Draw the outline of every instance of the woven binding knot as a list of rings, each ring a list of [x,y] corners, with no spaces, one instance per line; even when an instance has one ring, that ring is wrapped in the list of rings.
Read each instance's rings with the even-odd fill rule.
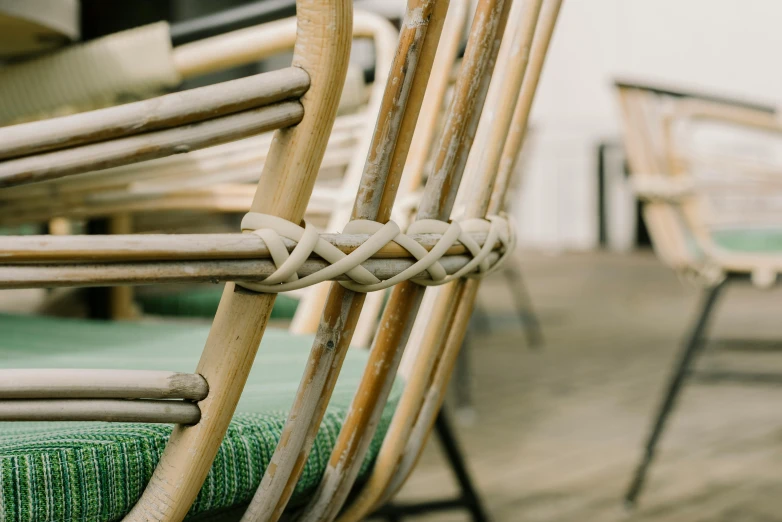
[[[261,282],[236,282],[240,286],[261,293],[279,293],[303,288],[344,275],[351,280],[338,282],[343,286],[356,292],[371,292],[388,288],[406,280],[425,286],[441,285],[462,277],[484,277],[499,267],[515,246],[515,234],[507,217],[489,216],[485,219],[472,219],[449,223],[437,220],[420,220],[413,223],[405,235],[394,221],[384,224],[367,220],[352,220],[342,232],[346,234],[367,234],[369,238],[348,255],[321,237],[319,232],[306,221],[304,228],[279,217],[251,212],[242,219],[242,230],[256,234],[265,242],[277,270]],[[388,280],[381,280],[361,265],[391,242],[395,243],[410,253],[418,261]],[[458,242],[462,243],[473,258],[457,272],[449,275],[438,261]],[[315,253],[329,263],[327,267],[300,279],[296,271]],[[406,234],[442,234],[440,240],[429,251]],[[489,256],[498,240],[504,250],[499,260],[492,265]],[[487,233],[483,248],[474,240],[471,233]],[[297,243],[292,252],[288,253],[283,237]],[[431,279],[416,277],[426,271]]]

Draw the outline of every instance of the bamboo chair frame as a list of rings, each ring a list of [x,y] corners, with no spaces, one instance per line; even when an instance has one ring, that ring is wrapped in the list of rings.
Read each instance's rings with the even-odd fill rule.
[[[305,511],[305,520],[349,520],[361,503],[366,491],[366,485],[360,495],[341,515],[339,510],[346,500],[361,461],[374,432],[381,412],[380,408],[386,399],[423,296],[423,290],[404,283],[393,290],[383,314],[367,367],[373,369],[364,375],[318,491]],[[471,28],[462,68],[459,74],[436,151],[434,162],[417,215],[417,219],[442,218],[450,215],[457,189],[461,181],[475,128],[481,113],[510,10],[510,2],[488,0],[479,2]],[[388,462],[377,460],[372,476],[388,469]],[[383,445],[399,441],[399,434],[390,432]],[[367,509],[357,518],[362,518],[370,513]]]
[[[134,232],[130,213],[191,210],[206,212],[246,212],[250,207],[256,188],[255,179],[258,168],[262,168],[271,140],[271,134],[263,134],[257,137],[147,163],[119,167],[80,177],[76,183],[69,179],[18,188],[0,196],[0,221],[10,225],[71,217],[110,217],[109,225],[113,234],[128,234]],[[317,185],[307,211],[309,217],[326,217],[338,209],[329,229],[340,227],[348,218],[338,211],[349,202],[356,189],[384,88],[384,80],[393,58],[397,31],[387,20],[375,14],[359,11],[354,14],[353,37],[372,39],[375,48],[377,80],[371,90],[366,109],[361,113],[338,117],[321,169],[347,167],[348,171],[339,185],[331,189]],[[296,33],[296,18],[288,18],[178,46],[172,50],[172,60],[183,79],[198,76],[225,68],[258,61],[293,47]],[[116,320],[136,317],[132,288],[115,287],[110,290],[111,314]],[[370,297],[376,308],[382,304],[382,295]],[[5,147],[6,156],[14,151],[12,142]],[[365,331],[370,331],[375,321],[368,321]],[[226,179],[233,183],[211,186]],[[350,139],[340,138],[337,128]]]
[[[360,520],[387,501],[402,485],[417,461],[443,401],[446,388],[465,334],[478,288],[477,281],[457,281],[436,291],[436,298],[423,315],[428,319],[419,337],[412,337],[413,347],[418,346],[404,392],[378,457],[372,474],[357,497],[337,520],[344,522]],[[464,214],[498,211],[510,179],[510,175],[498,176],[502,170],[510,174],[514,157],[522,143],[530,110],[543,62],[561,4],[559,0],[514,5],[519,10],[509,13],[513,24],[504,32],[512,38],[505,37],[497,59],[501,64],[514,55],[514,67],[507,68],[496,75],[486,96],[487,109],[483,115],[467,166],[468,170],[481,166],[482,178],[476,178],[460,190],[460,198],[467,199],[472,208],[463,209]],[[475,198],[474,193],[482,193],[481,197]]]
[[[179,424],[175,427],[154,475],[141,498],[125,519],[129,521],[165,520],[183,520],[200,488],[227,428],[266,326],[275,296],[242,291],[228,284],[194,377],[209,383],[206,395],[201,391],[198,404],[180,402],[183,407],[198,409],[198,423],[191,426]],[[301,0],[297,3],[299,24],[292,67],[308,76],[310,85],[298,104],[306,110],[306,116],[280,123],[281,128],[298,122],[297,126],[278,131],[261,177],[252,208],[297,221],[302,217],[325,151],[327,140],[336,114],[338,101],[346,74],[351,43],[352,3],[347,0]],[[161,393],[169,393],[174,380],[163,378]],[[42,375],[35,373],[31,387],[39,388]],[[42,405],[42,415],[51,414],[45,407],[58,401],[46,400]],[[95,114],[70,118],[67,122],[84,121]],[[128,381],[134,381],[139,374],[130,371]],[[95,402],[96,406],[117,406],[105,402]]]
[[[397,53],[388,80],[382,106],[362,178],[362,186],[382,186],[382,190],[360,190],[350,219],[368,219],[384,222],[389,219],[429,76],[448,5],[446,0],[409,0],[403,21]],[[246,521],[274,521],[279,519],[298,479],[323,416],[360,315],[365,295],[348,290],[338,285],[332,285],[330,289],[308,364],[308,370],[302,380],[282,436],[288,444],[278,446],[258,489],[244,517]],[[389,139],[396,145],[384,147],[379,145]],[[310,419],[308,426],[302,426],[300,417]]]
[[[188,386],[183,386],[181,375],[128,372],[121,375],[71,372],[56,383],[45,383],[46,372],[21,375],[30,396],[26,404],[38,407],[35,419],[51,418],[186,422],[176,426],[153,478],[126,520],[182,520],[206,475],[232,415],[268,319],[275,296],[244,291],[231,284],[227,285],[196,374],[185,376]],[[230,234],[224,235],[157,236],[19,237],[4,241],[0,287],[83,285],[220,278],[193,267],[199,264],[224,271],[222,277],[233,280],[253,280],[270,272],[267,261],[242,263],[244,255],[270,254],[270,249],[258,236]],[[300,102],[305,110],[297,126],[278,131],[260,181],[252,208],[297,221],[303,214],[316,177],[336,111],[341,83],[346,75],[351,7],[347,0],[299,0],[300,25],[293,66],[305,69],[312,83]],[[362,181],[363,188],[384,187],[384,191],[360,190],[354,216],[388,220],[424,94],[448,2],[411,1],[388,86]],[[276,519],[281,513],[295,484],[339,370],[333,355],[343,357],[364,296],[336,285],[333,289],[313,350],[313,361],[302,381],[302,390],[290,414],[300,425],[288,426],[246,518]],[[129,404],[121,390],[103,387],[107,378],[117,378],[120,384],[158,383],[127,393],[149,395],[147,399]],[[342,234],[332,238],[343,252],[359,249],[365,238]],[[384,261],[380,251],[375,272],[398,273],[397,265],[411,264],[403,258]],[[33,418],[19,415],[18,403],[0,400],[0,416],[6,419]],[[197,405],[189,402],[159,403],[160,397],[199,400]],[[324,263],[314,259],[303,265],[300,276]],[[48,399],[64,387],[73,399]],[[465,264],[458,254],[464,245],[453,248],[457,254],[446,260]],[[86,120],[82,114],[61,120],[68,124]],[[45,261],[67,260],[75,264],[41,265]],[[388,244],[385,255],[399,255],[398,248]],[[91,146],[69,142],[69,151]],[[238,274],[237,265],[246,264],[244,276]],[[87,142],[90,136],[82,134],[79,141]],[[437,238],[421,237],[422,244]],[[26,130],[37,123],[15,127]],[[180,260],[168,266],[164,260]]]
[[[417,122],[401,179],[400,198],[412,198],[419,199],[415,195],[422,185],[424,169],[436,136],[437,126],[440,121],[447,89],[451,83],[451,73],[457,56],[468,14],[468,0],[451,0],[430,75],[430,79],[422,103],[422,110]],[[322,284],[308,292],[303,297],[290,326],[292,332],[300,334],[311,334],[317,331],[320,315],[328,294],[328,285]],[[368,295],[362,309],[362,313],[353,336],[353,345],[361,347],[370,347],[384,299],[382,293]],[[337,208],[330,220],[329,227],[341,225],[350,218],[344,209]],[[404,223],[409,219],[407,215],[396,216],[397,221]]]
[[[475,132],[484,148],[476,149],[480,162],[488,161],[473,184],[484,188],[465,215],[483,218],[488,208],[526,66],[542,0],[528,3],[480,0],[463,66],[417,218],[445,219],[451,214]],[[47,237],[19,237],[3,243],[0,288],[69,285],[94,285],[203,280],[253,281],[276,270],[272,262],[256,259],[271,248],[253,234],[165,236]],[[198,491],[229,423],[267,323],[275,296],[245,291],[230,283],[226,288],[195,375],[207,383],[206,397],[197,388],[198,406],[184,402],[176,413],[197,425],[177,425],[149,485],[127,520],[182,520]],[[340,85],[347,73],[351,3],[347,0],[299,0],[299,31],[293,63],[307,72],[312,83],[301,99],[303,114],[295,126],[277,132],[251,208],[295,222],[304,215],[336,113]],[[410,0],[353,212],[352,218],[385,222],[390,218],[448,8],[448,0]],[[307,367],[278,447],[243,520],[277,520],[281,516],[300,474],[323,415],[360,314],[365,294],[332,284]],[[316,497],[301,517],[307,520],[334,520],[354,483],[360,462],[375,429],[424,291],[404,281],[394,290],[375,341],[368,366]],[[437,323],[426,332],[429,345],[448,348],[455,335],[445,335],[455,316],[466,320],[471,310],[458,300],[464,283],[457,281],[448,287],[460,290],[433,316]],[[363,266],[388,277],[411,265],[410,255],[389,243]],[[344,251],[358,251],[367,238],[343,234],[325,238]],[[457,269],[469,261],[464,245],[454,245],[442,260]],[[114,403],[129,419],[161,419],[173,412],[139,412]],[[154,389],[144,405],[152,409],[158,396],[184,395],[180,389]],[[300,276],[323,267],[324,262],[313,258],[301,265]],[[415,382],[407,396],[423,402],[425,389]],[[489,83],[498,58],[512,64]],[[492,111],[482,119],[494,122],[478,126],[485,99]],[[345,516],[370,506],[358,499]],[[28,389],[38,389],[41,379],[34,374]],[[91,400],[112,401],[109,390]],[[495,249],[502,245],[488,244],[488,235],[477,243]],[[45,265],[40,262],[67,260],[73,264]],[[420,237],[419,243],[435,244],[438,238]],[[502,39],[509,16],[513,30]],[[392,444],[409,439],[395,432]],[[496,252],[488,256],[492,264],[500,256]],[[195,388],[204,383],[188,376]],[[175,388],[170,375],[164,386]],[[296,245],[283,242],[289,251]],[[388,464],[379,461],[376,471]]]
[[[63,201],[59,212],[65,212],[72,205],[84,205],[91,200],[78,199],[75,194],[88,195],[98,193],[97,200],[112,199],[112,193],[104,194],[112,188],[119,193],[113,197],[127,202],[138,189],[142,197],[181,191],[183,187],[199,187],[192,180],[200,157],[211,159],[207,173],[221,172],[234,164],[224,157],[235,157],[244,146],[253,148],[241,158],[240,164],[245,165],[249,160],[263,161],[271,137],[267,135],[258,143],[234,143],[225,147],[216,147],[149,165],[133,165],[100,174],[80,178],[78,182],[56,187],[44,185],[11,191],[2,199],[19,201],[25,194],[34,198],[54,192],[73,195]],[[183,79],[261,60],[293,47],[296,33],[295,19],[285,19],[179,46],[172,50],[172,60]],[[377,15],[358,11],[355,18],[354,38],[372,38],[376,49],[378,78],[383,78],[390,65],[397,33],[389,23]],[[49,132],[51,139],[37,139],[38,149],[19,146],[30,141],[30,135],[8,136],[0,150],[0,159],[44,151],[47,146],[61,148],[72,144],[59,134]],[[195,103],[209,102],[201,112],[214,115],[214,111],[239,110],[243,107],[223,107],[229,103],[235,105],[241,102],[225,85],[208,89],[195,89],[189,92]],[[374,115],[371,108],[365,115],[351,115],[339,118],[337,127],[349,132],[365,135],[367,126],[374,124]],[[165,126],[166,122],[147,121],[140,117],[117,125],[114,132],[120,132],[127,127],[137,126],[142,132]],[[200,116],[191,104],[170,117],[185,123],[184,117],[197,120]],[[377,107],[384,86],[382,81],[377,81],[370,95],[370,106]],[[9,177],[20,170],[17,164],[5,162],[0,167]],[[244,168],[241,178],[227,179],[232,182],[252,181],[252,169]],[[131,117],[138,114],[139,106],[131,103],[123,110]],[[101,122],[101,140],[112,137],[112,131]],[[31,202],[22,200],[17,208],[11,207],[7,214],[12,215],[20,210],[22,205],[29,207]],[[247,87],[256,99],[261,96],[249,78]],[[345,164],[353,155],[342,154],[336,164]],[[134,211],[134,207],[126,208],[116,201],[117,212]],[[46,129],[42,125],[29,128],[30,132],[39,134]],[[242,188],[243,204],[251,195],[247,187]],[[264,88],[271,91],[270,78],[264,77]],[[108,211],[111,207],[94,209],[92,215]],[[216,182],[208,178],[201,182],[210,186]],[[302,89],[307,81],[302,77]],[[254,104],[252,99],[244,103]]]

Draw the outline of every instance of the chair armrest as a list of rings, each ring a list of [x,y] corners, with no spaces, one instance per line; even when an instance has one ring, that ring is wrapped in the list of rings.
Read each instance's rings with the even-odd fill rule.
[[[631,178],[631,185],[636,195],[643,200],[677,202],[692,194],[695,188],[695,184],[693,179],[689,177],[673,177],[661,174],[633,174]]]
[[[665,118],[665,124],[668,129],[676,120],[693,119],[711,120],[773,132],[782,132],[782,123],[774,114],[759,110],[740,106],[735,106],[702,100],[693,99],[679,102],[675,110]]]

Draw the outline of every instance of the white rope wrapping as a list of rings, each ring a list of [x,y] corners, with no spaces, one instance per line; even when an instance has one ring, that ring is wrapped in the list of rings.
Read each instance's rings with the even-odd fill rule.
[[[371,236],[350,254],[346,254],[322,238],[314,227],[306,221],[304,228],[279,217],[251,212],[242,219],[242,231],[254,233],[262,238],[270,253],[277,270],[261,282],[235,282],[241,287],[261,293],[279,293],[303,288],[344,275],[349,277],[350,281],[339,281],[342,286],[357,292],[371,292],[385,289],[407,280],[426,286],[442,285],[462,277],[484,277],[498,268],[515,247],[515,233],[509,220],[502,216],[489,216],[485,219],[472,219],[450,223],[437,220],[420,220],[413,223],[405,235],[394,221],[384,224],[367,220],[355,220],[348,223],[343,234],[366,234]],[[385,281],[381,280],[361,265],[390,242],[394,242],[409,252],[417,261],[411,266]],[[439,261],[456,242],[461,242],[473,258],[466,265],[453,274],[448,275]],[[301,279],[296,272],[313,253],[331,264],[327,267]],[[429,251],[406,234],[442,234],[441,240]],[[489,256],[498,240],[504,249],[495,265],[490,265]],[[483,248],[474,240],[471,233],[487,233]],[[292,252],[288,253],[283,237],[297,243]],[[427,272],[430,278],[415,278],[423,272]]]

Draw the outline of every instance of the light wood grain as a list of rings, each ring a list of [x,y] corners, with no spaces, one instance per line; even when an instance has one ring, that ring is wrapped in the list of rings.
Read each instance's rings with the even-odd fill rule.
[[[435,163],[418,210],[418,218],[438,217],[449,214],[459,185],[476,126],[480,116],[499,45],[509,13],[509,4],[501,2],[480,2],[477,7],[462,68],[454,90],[454,98],[446,116],[445,125],[435,157]],[[380,379],[387,391],[398,367],[402,350],[407,342],[416,313],[424,293],[419,289],[403,283],[395,288],[382,319],[376,347],[379,358],[386,360],[388,369]],[[394,445],[403,445],[407,435],[397,419],[397,425],[391,427],[384,441],[379,460],[368,483],[362,488],[361,492],[340,516],[338,520],[358,520],[367,515],[381,491],[375,486],[389,480],[395,466],[391,453],[396,453]],[[381,402],[364,406],[377,413],[388,391],[378,397]],[[366,374],[361,385],[372,382]],[[371,431],[360,436],[371,436]]]
[[[395,58],[391,68],[351,219],[366,219],[384,222],[389,219],[402,171],[444,20],[447,0],[410,0],[407,6]],[[262,520],[277,521],[281,515],[304,467],[311,446],[320,425],[361,311],[365,295],[352,292],[339,285],[331,285],[305,373],[282,435],[283,444],[278,445],[267,471],[243,520],[249,521]],[[272,501],[280,491],[277,501]]]
[[[189,427],[180,425],[175,428],[155,472],[142,497],[126,518],[128,522],[143,522],[148,520],[179,521],[184,518],[201,487],[228,426],[245,383],[274,303],[275,296],[245,292],[227,284],[197,370],[210,384],[209,396],[199,403],[203,418],[197,426]],[[306,113],[298,127],[277,131],[265,164],[251,210],[279,216],[297,223],[303,217],[321,163],[336,114],[347,71],[351,44],[352,2],[348,0],[297,0],[298,33],[294,51],[293,66],[303,68],[311,78],[310,90],[300,99]]]
[[[0,159],[19,157],[50,150],[72,147],[151,131],[180,126],[275,103],[288,99],[298,99],[309,87],[309,76],[300,69],[292,67],[280,70],[158,97],[152,99],[84,113],[5,127],[0,129]]]
[[[516,63],[517,69],[499,72],[488,95],[489,116],[508,109],[513,116],[509,119],[487,117],[482,123],[476,143],[481,145],[476,165],[481,165],[484,175],[471,180],[474,184],[470,192],[459,193],[465,198],[466,215],[482,215],[499,212],[509,185],[510,171],[503,175],[503,169],[512,168],[513,161],[508,159],[509,154],[517,154],[522,144],[535,92],[561,5],[561,0],[544,0],[536,5],[523,6],[513,34],[514,41],[504,41],[498,60],[502,63],[516,55],[514,51],[520,47],[526,50],[527,66]],[[406,480],[419,458],[443,401],[456,359],[461,348],[480,284],[480,280],[461,280],[438,290],[431,319],[447,327],[444,333],[433,327],[426,328],[421,345],[422,360],[416,360],[407,384],[420,388],[421,402],[413,402],[413,392],[409,403],[402,396],[406,414],[415,416],[415,421],[404,449],[400,455],[393,477],[385,486],[379,502],[386,501],[394,495]],[[475,199],[475,186],[493,185],[493,193],[483,193],[479,199]],[[482,148],[486,141],[500,138],[500,144],[490,149]],[[508,95],[508,89],[515,89],[518,94],[514,109],[510,109],[514,102]],[[409,408],[406,404],[414,404],[414,408]]]
[[[184,399],[197,401],[206,398],[209,386],[201,375],[162,371],[69,369],[37,369],[0,369],[0,399],[80,399],[84,398],[105,399]]]
[[[95,399],[33,400],[19,399],[17,400],[0,400],[0,421],[89,421],[180,424],[181,425],[192,425],[198,423],[201,417],[201,412],[195,403],[175,400],[101,400]]]
[[[179,154],[243,138],[270,130],[296,124],[303,118],[303,109],[299,101],[288,101],[184,126],[98,143],[11,160],[0,163],[0,188],[52,179]]]
[[[423,294],[423,289],[405,282],[394,288],[381,320],[367,367],[318,490],[306,510],[305,521],[335,520],[347,498],[378,423]],[[469,129],[478,119],[498,46],[492,45],[502,31],[508,9],[503,10],[503,2],[483,2],[479,5],[465,55],[464,65],[454,88],[454,95],[445,117],[445,127],[435,154],[435,163],[418,210],[418,218],[442,219],[450,213],[450,205],[456,195],[470,143]],[[371,497],[363,496],[368,490],[364,488],[361,495],[340,517],[362,517],[366,515],[360,505]],[[374,470],[383,474],[386,463],[381,463]]]
[[[375,46],[376,61],[375,79],[366,110],[366,125],[357,143],[340,188],[340,200],[331,204],[331,211],[326,230],[340,230],[350,219],[352,208],[348,202],[353,200],[363,174],[365,161],[372,145],[375,126],[383,100],[388,75],[394,59],[399,32],[394,28],[389,27],[390,22],[377,16],[366,17],[364,13],[357,12],[354,21],[354,35],[363,25],[365,33],[371,33]],[[314,334],[317,330],[330,285],[323,283],[307,291],[302,297],[289,327],[290,331],[297,334]],[[377,312],[372,316],[372,311],[363,311],[358,323],[358,328],[373,329],[376,322]],[[358,339],[354,334],[353,342],[354,346],[368,346],[370,340],[365,337]],[[376,304],[383,299],[381,294],[367,297],[368,302]]]
[[[142,189],[146,183],[179,183],[167,189],[174,191],[193,188],[191,177],[183,175],[182,170],[189,171],[195,179],[205,178],[206,186],[213,184],[211,176],[216,176],[215,182],[242,181],[257,183],[257,171],[255,177],[217,177],[222,168],[230,169],[249,164],[262,168],[273,138],[272,132],[186,154],[159,159],[149,163],[133,164],[71,178],[4,189],[0,194],[0,200],[8,203],[25,198],[32,200],[50,197],[53,193],[59,197],[86,192],[104,192],[113,190],[126,193],[141,184]],[[338,151],[349,144],[362,124],[363,113],[342,116],[337,120],[330,141]]]
[[[410,148],[402,175],[399,198],[411,197],[421,187],[425,164],[431,152],[447,98],[446,93],[462,37],[468,9],[466,0],[459,0],[450,2],[441,37],[435,57]],[[290,326],[290,330],[295,333],[313,333],[317,330],[321,311],[327,297],[329,285],[323,284],[306,293],[302,299]],[[385,303],[384,295],[379,293],[367,295],[352,341],[353,346],[369,348],[376,330],[381,310]],[[349,210],[346,208],[333,214],[331,224],[337,228],[349,219]],[[360,174],[363,170],[363,157],[361,163],[352,163],[347,175]],[[395,212],[394,219],[404,228],[408,225],[409,216]],[[371,135],[367,134],[365,149],[370,145]]]
[[[163,263],[110,263],[102,265],[92,264],[56,264],[0,265],[0,289],[110,286],[115,285],[140,285],[170,283],[191,283],[202,282],[217,283],[231,281],[259,281],[272,274],[277,269],[271,260],[246,260],[182,261]],[[387,259],[377,260],[369,259],[361,265],[381,281],[392,278],[415,263],[414,259]],[[466,254],[442,257],[440,263],[448,274],[453,274],[473,259]],[[297,272],[302,277],[313,274],[330,266],[326,261],[312,259],[305,262]],[[413,277],[417,279],[430,279],[429,273],[425,271]],[[493,265],[500,256],[495,251],[488,259]],[[347,280],[347,276],[334,277],[338,281]]]
[[[169,234],[70,236],[4,236],[0,249],[0,265],[12,263],[66,261],[75,263],[86,262],[155,261],[225,259],[270,259],[270,252],[262,238],[255,234],[232,234]],[[340,249],[344,254],[350,254],[365,242],[369,236],[365,234],[322,234],[321,238]],[[407,250],[392,241],[384,246],[374,255],[372,259],[407,258],[413,257]],[[410,234],[409,237],[428,250],[432,249],[443,236],[439,234]],[[466,253],[465,246],[458,242],[446,251],[446,256]],[[485,243],[488,234],[481,232],[474,232],[469,235],[481,245]],[[292,240],[281,238],[289,253],[298,244]]]

